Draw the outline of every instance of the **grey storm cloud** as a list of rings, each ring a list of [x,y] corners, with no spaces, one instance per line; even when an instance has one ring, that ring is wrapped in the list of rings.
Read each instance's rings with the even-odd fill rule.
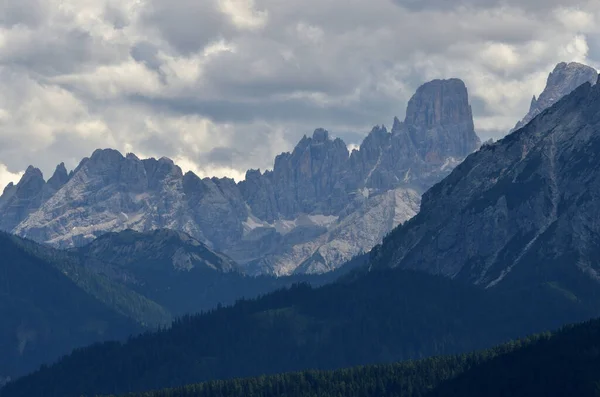
[[[3,1],[0,5],[0,25],[11,27],[18,25],[33,26],[39,25],[44,19],[44,15],[46,11],[46,5],[43,0],[22,0],[20,1]]]
[[[247,168],[270,168],[275,154],[290,150],[302,136],[321,126],[355,146],[375,124],[391,125],[394,116],[403,117],[406,103],[418,86],[434,78],[462,77],[469,89],[478,133],[484,138],[503,136],[526,112],[532,95],[539,93],[551,68],[559,61],[579,61],[598,67],[600,62],[600,5],[597,1],[569,0],[371,0],[202,0],[4,0],[0,5],[0,185],[14,179],[31,163],[41,167],[47,175],[62,160],[70,167],[99,147],[110,147],[144,156],[170,156],[183,167],[205,176],[226,175],[242,178]]]
[[[112,25],[115,29],[119,30],[124,28],[128,26],[130,22],[128,17],[126,13],[119,9],[110,5],[111,4],[106,4],[104,11],[103,18]]]
[[[231,32],[230,24],[226,15],[219,11],[215,0],[196,1],[192,0],[150,0],[142,13],[142,20],[144,24],[150,26],[159,31],[164,38],[178,51],[182,53],[192,53],[202,49],[212,41]]]

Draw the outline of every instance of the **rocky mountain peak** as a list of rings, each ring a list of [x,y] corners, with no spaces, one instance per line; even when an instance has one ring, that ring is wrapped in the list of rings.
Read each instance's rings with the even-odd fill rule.
[[[406,113],[405,123],[408,124],[428,128],[438,126],[459,124],[465,122],[467,123],[472,122],[472,114],[468,99],[468,95],[466,86],[462,80],[454,78],[446,80],[434,80],[421,86],[409,101]]]
[[[68,182],[69,175],[64,163],[60,163],[56,168],[54,173],[52,177],[48,180],[47,185],[55,191],[61,188],[64,184]]]
[[[376,152],[378,153],[385,148],[389,141],[390,135],[386,128],[382,125],[373,127],[371,131],[363,141],[359,148],[361,152],[367,151],[372,152]],[[374,159],[377,160],[377,158]]]
[[[553,71],[549,74],[545,88],[538,98],[534,96],[528,113],[522,120],[518,122],[513,131],[517,129],[521,128],[546,109],[550,107],[563,97],[570,93],[578,87],[587,82],[593,85],[598,81],[598,73],[594,68],[580,63],[574,62],[568,63],[562,62],[557,64]]]
[[[329,133],[326,129],[319,128],[315,130],[313,134],[312,139],[314,143],[323,143],[329,140]]]
[[[169,178],[183,178],[183,172],[180,167],[175,164],[172,159],[165,157],[161,157],[160,159],[156,160],[152,158],[152,159],[141,161],[146,165],[146,169],[149,175],[153,175],[158,178],[162,179]],[[149,168],[148,164],[152,164]]]
[[[42,171],[32,166],[29,166],[17,185],[10,188],[5,189],[5,193],[0,199],[3,209],[2,215],[0,218],[0,230],[11,230],[40,206],[43,200],[44,190],[46,183],[43,177]]]
[[[7,194],[7,193],[15,188],[15,184],[12,182],[11,182],[4,188],[3,193],[3,195]]]
[[[32,166],[29,166],[21,178],[17,185],[17,188],[23,196],[39,194],[42,190],[46,182],[45,181],[41,170]]]
[[[401,129],[403,125],[403,121],[402,123],[398,118],[399,117],[394,117],[392,128],[392,131],[396,131]]]
[[[536,105],[537,101],[536,95],[533,95],[530,105],[530,108],[532,108]]]
[[[111,162],[117,162],[123,159],[124,157],[118,150],[110,149],[96,149],[90,158],[91,161],[96,162],[100,162],[104,163]]]
[[[444,164],[448,158],[464,158],[480,146],[480,141],[474,130],[473,117],[466,86],[461,79],[452,78],[447,80],[434,80],[421,86],[409,101],[407,108],[404,128],[408,129],[412,141],[415,145],[420,155],[427,162],[433,164]],[[396,122],[395,131],[399,131],[403,128]]]
[[[37,180],[41,179],[42,181],[44,180],[42,171],[34,166],[30,165],[26,170],[24,174],[19,183],[22,184],[28,183],[33,179]]]
[[[0,210],[2,210],[10,201],[16,192],[17,188],[15,184],[11,181],[4,189],[2,195],[0,195]]]

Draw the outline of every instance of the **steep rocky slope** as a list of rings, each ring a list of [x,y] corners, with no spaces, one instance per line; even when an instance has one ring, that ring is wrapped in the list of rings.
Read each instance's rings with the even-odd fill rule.
[[[127,230],[120,233],[113,232],[103,235],[85,246],[72,250],[86,258],[92,258],[107,263],[118,264],[124,267],[129,267],[143,264],[145,269],[150,269],[154,267],[158,270],[168,265],[170,270],[190,272],[194,269],[201,268],[223,272],[229,272],[238,270],[238,265],[226,256],[213,251],[197,240],[184,233],[166,229],[160,229],[145,233],[140,233],[133,230]]]
[[[8,187],[0,200],[1,229],[61,248],[82,246],[104,233],[131,229],[139,231],[167,228],[186,233],[214,250],[224,252],[252,273],[289,274],[296,272],[320,273],[333,270],[359,253],[368,251],[394,227],[414,216],[418,209],[421,194],[434,183],[446,176],[464,157],[479,147],[480,142],[474,131],[472,115],[465,84],[457,79],[433,81],[422,86],[409,102],[404,123],[395,118],[391,132],[382,126],[375,127],[357,150],[350,153],[342,139],[332,139],[326,130],[317,129],[311,137],[304,136],[292,152],[277,156],[272,171],[249,170],[243,182],[236,184],[232,179],[200,178],[190,172],[185,174],[168,158],[142,160],[131,154],[124,156],[114,150],[97,150],[68,176],[63,165],[58,167],[55,176],[45,183],[40,171],[31,167],[18,185]]]
[[[388,266],[422,270],[468,281],[486,287],[502,286],[514,288],[540,286],[551,287],[569,299],[584,300],[597,297],[600,266],[598,261],[600,234],[599,208],[600,186],[600,86],[586,83],[545,111],[523,128],[492,145],[486,145],[470,156],[446,178],[423,195],[420,214],[396,230],[373,252],[373,266]]]

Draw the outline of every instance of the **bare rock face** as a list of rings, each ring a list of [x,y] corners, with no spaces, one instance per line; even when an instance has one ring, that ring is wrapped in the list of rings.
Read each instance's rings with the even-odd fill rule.
[[[553,105],[559,100],[570,93],[578,87],[587,82],[593,85],[596,83],[598,72],[593,68],[589,66],[574,62],[568,63],[563,62],[558,64],[548,77],[546,86],[539,98],[533,97],[529,111],[523,120],[519,121],[513,130],[514,131],[524,126],[543,111]]]
[[[450,79],[448,80],[435,80],[420,87],[409,102],[406,114],[405,124],[409,129],[411,136],[417,147],[420,155],[427,161],[440,163],[449,157],[463,158],[480,147],[480,141],[474,130],[472,111],[468,99],[467,89],[463,81],[458,79]]]
[[[68,182],[69,176],[66,168],[64,163],[62,163],[57,166],[55,171],[53,175],[47,182],[47,188],[53,192],[57,191]]]
[[[588,283],[600,281],[600,266],[598,262],[600,231],[598,200],[600,193],[600,155],[600,111],[600,86],[586,83],[539,115],[523,128],[497,142],[486,145],[470,156],[447,177],[424,194],[419,214],[402,226],[394,230],[372,254],[374,265],[417,269],[459,279],[490,288],[500,285],[527,286],[537,285],[577,296]],[[597,291],[597,283],[590,291]]]
[[[292,151],[275,157],[273,171],[248,170],[245,181],[236,184],[232,179],[200,178],[191,172],[184,174],[169,158],[139,160],[133,153],[125,156],[113,149],[97,150],[69,175],[62,164],[47,183],[34,171],[20,185],[9,187],[0,200],[0,215],[6,213],[9,201],[27,208],[1,228],[58,247],[81,246],[108,232],[117,232],[129,229],[141,232],[165,228],[187,233],[210,248],[223,252],[245,267],[247,272],[283,275],[296,272],[317,273],[333,270],[358,254],[368,251],[396,226],[414,216],[418,210],[422,193],[451,172],[454,166],[480,145],[474,127],[466,87],[459,79],[433,81],[421,87],[409,103],[405,122],[395,119],[391,132],[383,126],[375,126],[358,149],[349,154],[346,144],[323,129],[316,129],[310,137],[304,136]],[[180,263],[184,268],[189,263],[182,259]]]
[[[284,153],[276,157],[273,171],[262,175],[256,171],[249,171],[247,175],[247,181],[242,183],[240,187],[244,196],[253,212],[264,220],[272,221],[281,216],[289,218],[293,218],[303,213],[311,213],[317,211],[325,214],[341,209],[346,202],[342,194],[336,197],[335,193],[344,191],[339,182],[346,172],[349,154],[346,144],[340,139],[330,140],[328,131],[321,129],[316,129],[311,138],[305,136],[298,144],[292,153]]]

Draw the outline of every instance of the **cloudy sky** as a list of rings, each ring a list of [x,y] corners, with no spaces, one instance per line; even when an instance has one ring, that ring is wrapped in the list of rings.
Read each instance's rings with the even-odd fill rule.
[[[578,61],[600,68],[600,2],[596,0],[222,0],[4,0],[0,2],[0,186],[15,178],[31,163],[41,168],[47,176],[60,161],[71,168],[97,148],[111,147],[143,157],[169,156],[185,169],[203,175],[242,177],[247,168],[269,168],[276,153],[290,150],[301,137],[322,126],[351,144],[358,144],[374,124],[390,125],[394,116],[403,117],[407,101],[419,85],[434,78],[461,77],[468,85],[478,133],[484,138],[503,136],[526,112],[532,95],[541,92],[548,73],[558,61]]]

